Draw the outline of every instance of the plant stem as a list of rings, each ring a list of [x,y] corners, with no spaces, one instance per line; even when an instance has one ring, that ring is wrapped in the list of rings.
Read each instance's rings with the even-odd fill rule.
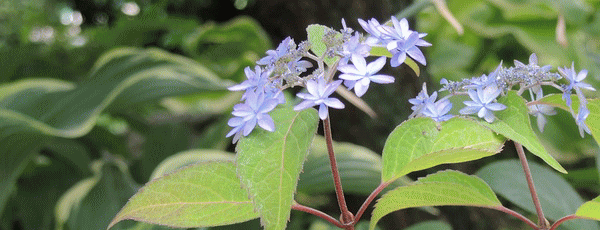
[[[575,219],[579,218],[579,217],[573,214],[571,215],[569,215],[562,218],[556,221],[550,228],[550,230],[555,230],[559,225],[568,220]]]
[[[526,179],[532,198],[533,202],[535,206],[538,218],[538,224],[541,230],[546,230],[549,228],[548,223],[544,216],[540,202],[535,188],[530,170],[522,145],[515,141],[513,141],[515,146],[525,174]]]
[[[504,212],[513,216],[519,219],[527,224],[531,227],[536,230],[540,229],[539,228],[536,224],[527,218],[520,214],[514,211],[503,206],[499,206],[501,207],[493,208],[495,209]]]
[[[333,147],[330,123],[329,116],[323,121],[325,138],[327,145],[328,152],[331,168],[335,187],[336,195],[341,213],[342,213],[341,220],[342,224],[346,224],[354,222],[354,217],[352,213],[348,211],[342,187],[341,181],[338,170],[334,152]]]
[[[358,222],[362,215],[366,210],[369,205],[380,192],[387,187],[390,183],[381,183],[367,198],[360,208],[356,215],[354,219],[355,222]]]
[[[315,209],[295,203],[296,204],[293,204],[291,208],[294,210],[296,210],[312,214],[321,218],[340,228],[345,228],[348,226],[343,225],[340,221],[332,217],[327,214]]]

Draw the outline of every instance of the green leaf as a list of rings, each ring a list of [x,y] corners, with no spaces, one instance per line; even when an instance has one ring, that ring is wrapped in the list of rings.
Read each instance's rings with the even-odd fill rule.
[[[590,201],[584,203],[579,207],[575,213],[576,216],[583,218],[595,220],[600,220],[600,197],[596,197],[596,198]]]
[[[568,173],[545,149],[533,130],[531,124],[527,106],[525,104],[525,100],[514,91],[509,91],[507,95],[499,98],[498,102],[503,104],[508,108],[494,113],[497,119],[493,122],[489,123],[483,120],[478,121],[480,124],[487,127],[511,140],[515,141],[521,144],[530,151],[530,152],[539,157],[556,170],[562,173]]]
[[[371,220],[370,229],[374,229],[377,222],[384,216],[394,211],[412,207],[453,205],[462,206],[470,206],[496,208],[502,205],[490,187],[482,180],[475,176],[471,176],[457,171],[445,170],[419,179],[413,184],[407,186],[399,187],[385,194],[376,203]]]
[[[561,175],[532,161],[528,161],[537,193],[546,218],[553,220],[557,220],[563,217],[574,213],[583,202],[582,198],[578,194]],[[532,213],[536,213],[531,197],[521,164],[518,160],[506,160],[495,162],[484,167],[475,174],[485,180],[496,193],[519,207]],[[592,221],[572,220],[560,225],[573,230],[580,229],[598,229],[598,225]]]
[[[191,60],[156,49],[146,49],[120,48],[108,52],[99,59],[89,76],[76,87],[71,83],[56,80],[42,79],[30,79],[0,86],[0,142],[5,143],[6,149],[0,149],[2,171],[0,173],[0,209],[1,211],[16,179],[31,155],[31,150],[41,146],[44,137],[37,134],[69,138],[81,137],[93,128],[101,113],[106,110],[119,111],[127,110],[139,103],[164,97],[200,92],[206,92],[225,89],[226,84],[206,68]],[[17,135],[24,135],[16,141]]]
[[[237,157],[237,171],[243,185],[248,191],[261,218],[261,222],[266,229],[284,229],[288,220],[299,175],[317,128],[318,117],[315,109],[309,109],[297,112],[288,107],[274,110],[271,115],[275,123],[276,129],[273,133],[263,130],[254,130],[253,134],[241,139],[236,147]]]
[[[151,179],[156,179],[163,176],[189,165],[194,164],[201,162],[214,161],[234,161],[236,156],[230,153],[218,150],[197,149],[193,149],[177,153],[167,158],[163,161],[156,167],[152,173]]]
[[[242,81],[246,78],[243,69],[248,66],[254,66],[259,58],[265,55],[265,51],[271,47],[269,36],[267,34],[257,21],[247,16],[240,16],[221,24],[209,22],[196,29],[197,32],[187,36],[184,41],[183,48],[185,53],[206,66],[223,78],[230,79],[237,81]]]
[[[600,99],[588,99],[587,107],[590,112],[585,122],[590,129],[595,140],[600,146]],[[562,100],[562,94],[552,94],[546,96],[540,100],[541,103],[557,107],[566,111],[570,112],[570,110],[566,104],[566,102]],[[579,101],[576,95],[571,95],[572,105],[573,110],[576,112],[579,110]],[[576,125],[575,123],[572,125]]]
[[[440,164],[464,162],[478,159],[495,154],[501,151],[504,142],[504,138],[483,127],[477,125],[477,122],[467,119],[457,117],[444,122],[438,123],[429,118],[417,118],[408,120],[399,125],[390,135],[386,141],[383,151],[383,163],[382,182],[390,182],[398,178],[411,172],[429,168]]]
[[[235,171],[235,165],[231,162],[206,162],[187,167],[176,172],[161,177],[150,182],[137,192],[121,210],[110,223],[109,228],[120,221],[128,219],[181,228],[216,226],[237,223],[257,218],[258,214],[253,211],[253,207],[247,193],[242,188]]]
[[[328,31],[332,31],[336,33],[335,37],[341,37],[341,34],[339,32],[335,31],[330,28],[326,26],[315,24],[311,24],[306,28],[308,40],[311,44],[311,50],[318,58],[324,55],[327,49],[326,45],[323,41],[323,37]],[[340,57],[335,57],[333,58],[325,58],[324,62],[329,66],[333,65]]]
[[[110,219],[114,217],[120,209],[127,201],[139,188],[129,174],[126,163],[116,158],[104,161],[97,161],[91,164],[95,176],[80,181],[64,193],[56,204],[55,213],[55,217],[56,229],[94,229],[103,228],[109,225]]]

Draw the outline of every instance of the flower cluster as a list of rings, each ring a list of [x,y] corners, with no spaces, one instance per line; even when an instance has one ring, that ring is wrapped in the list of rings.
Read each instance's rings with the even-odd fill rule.
[[[571,68],[558,68],[559,73],[551,72],[552,66],[539,66],[536,54],[532,54],[527,65],[515,60],[513,67],[505,68],[500,64],[491,74],[455,82],[443,79],[439,82],[443,86],[439,91],[448,91],[449,95],[435,103],[437,92],[429,96],[425,85],[417,97],[408,101],[413,104],[411,117],[430,117],[437,121],[443,121],[448,119],[453,115],[447,115],[452,105],[447,99],[454,95],[468,95],[472,101],[463,101],[466,106],[458,112],[463,115],[474,114],[490,123],[495,120],[494,112],[506,109],[506,106],[496,101],[497,97],[518,86],[517,94],[521,95],[524,91],[529,91],[531,100],[528,104],[529,113],[536,117],[538,127],[542,132],[547,121],[545,117],[557,114],[552,106],[534,102],[544,97],[542,86],[548,86],[553,87],[563,92],[563,97],[578,125],[581,136],[585,136],[583,132],[592,133],[584,122],[590,112],[587,108],[587,101],[581,89],[596,91],[591,85],[583,82],[587,75],[587,71],[583,70],[577,73],[572,63]],[[577,114],[571,107],[571,96],[574,90],[579,100],[579,108]],[[568,82],[559,86],[558,81],[564,79]]]
[[[342,19],[342,28],[339,32],[332,29],[326,28],[321,42],[327,47],[323,55],[317,56],[309,51],[312,45],[307,40],[297,44],[289,37],[283,40],[275,50],[266,51],[267,56],[258,60],[254,69],[246,66],[245,73],[247,80],[237,85],[228,88],[232,91],[245,91],[242,97],[242,103],[235,105],[232,113],[234,117],[229,120],[228,125],[233,128],[226,137],[234,136],[233,143],[237,142],[241,136],[248,136],[257,125],[268,131],[275,131],[275,126],[273,120],[269,114],[278,104],[286,103],[282,90],[297,86],[306,87],[305,92],[298,93],[297,97],[304,100],[293,108],[299,110],[317,106],[320,119],[326,120],[328,116],[328,108],[343,109],[344,105],[340,100],[331,96],[342,83],[349,89],[353,89],[358,97],[364,96],[371,82],[382,84],[394,83],[394,77],[378,73],[386,63],[386,57],[379,57],[371,62],[367,62],[372,47],[386,47],[392,56],[390,63],[392,67],[398,66],[405,61],[407,55],[424,66],[426,62],[424,55],[418,47],[432,45],[422,39],[426,34],[410,30],[406,19],[399,19],[392,17],[390,24],[381,24],[373,18],[367,22],[361,19],[357,20],[369,35],[365,36],[346,26],[346,22]],[[423,112],[440,121],[446,120],[450,117],[446,114],[452,105],[446,100],[441,100],[430,106],[424,106]],[[336,58],[335,64],[325,65],[325,58]],[[342,73],[338,75],[339,80],[334,80],[334,76],[338,71]],[[313,63],[317,64],[315,69]]]

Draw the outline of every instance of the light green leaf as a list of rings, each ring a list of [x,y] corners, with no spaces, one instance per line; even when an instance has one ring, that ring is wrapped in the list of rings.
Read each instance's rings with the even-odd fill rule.
[[[237,223],[257,218],[258,214],[253,211],[253,207],[247,193],[242,188],[235,171],[235,165],[231,162],[207,162],[193,165],[151,181],[136,193],[110,223],[109,228],[120,221],[128,219],[181,228],[216,226]]]
[[[266,229],[285,229],[289,217],[294,195],[296,191],[297,181],[310,146],[317,128],[318,117],[315,109],[309,109],[297,112],[288,107],[275,109],[271,114],[277,128],[273,133],[261,129],[245,138],[241,139],[236,147],[237,157],[236,161],[238,174],[241,178],[242,184],[248,191],[261,218],[261,222]]]
[[[590,201],[584,203],[579,207],[575,213],[576,216],[583,218],[596,220],[600,220],[600,197],[596,197],[596,198]]]
[[[230,153],[218,150],[198,149],[193,149],[177,153],[167,158],[163,161],[156,167],[152,173],[151,180],[156,179],[163,176],[189,165],[201,162],[214,161],[235,161],[235,155]]]
[[[538,196],[546,218],[555,221],[563,217],[574,213],[581,204],[583,204],[583,200],[565,179],[560,174],[529,160],[529,165]],[[536,212],[531,197],[521,164],[518,160],[506,160],[495,162],[484,167],[475,174],[485,180],[496,193],[519,207],[532,213]],[[577,220],[571,220],[561,225],[568,229],[576,230],[579,229],[598,229],[598,224],[591,221]]]
[[[56,229],[101,229],[109,225],[110,220],[135,192],[140,187],[132,180],[125,163],[117,158],[104,161],[97,161],[91,164],[94,176],[83,180],[72,187],[62,195],[56,205],[55,211]]]
[[[408,120],[399,125],[390,135],[386,141],[383,151],[383,163],[382,182],[390,182],[409,173],[442,164],[464,162],[479,159],[500,152],[504,142],[504,138],[483,127],[477,125],[477,122],[467,119],[457,117],[444,122],[438,123],[429,118],[417,118]]]
[[[588,99],[587,109],[591,112],[585,122],[590,129],[595,140],[600,146],[600,99]],[[566,104],[566,102],[562,100],[562,94],[552,94],[548,95],[540,100],[541,103],[557,107],[566,111],[570,112],[570,110]],[[572,105],[573,110],[576,112],[579,110],[579,101],[576,95],[571,95]],[[577,125],[574,122],[573,125]]]
[[[494,122],[490,123],[480,119],[480,124],[487,127],[511,140],[515,141],[521,144],[530,151],[530,152],[539,157],[559,172],[564,173],[568,173],[545,149],[533,130],[531,124],[527,106],[525,104],[525,100],[514,91],[509,91],[507,95],[499,98],[497,102],[504,104],[507,108],[503,110],[495,112],[494,113],[497,119]]]
[[[384,216],[394,211],[412,207],[453,205],[462,206],[472,206],[494,208],[500,207],[502,205],[490,187],[482,180],[476,176],[472,176],[456,171],[446,170],[418,179],[414,184],[397,188],[385,194],[376,203],[371,220],[370,229],[374,229],[377,222]]]
[[[316,56],[320,57],[324,55],[327,49],[326,45],[323,41],[323,37],[328,31],[336,33],[335,37],[341,37],[340,33],[326,26],[316,24],[312,24],[307,27],[307,34],[308,40],[311,44],[311,50]],[[325,58],[324,62],[330,66],[336,62],[340,57],[335,57],[333,58]]]

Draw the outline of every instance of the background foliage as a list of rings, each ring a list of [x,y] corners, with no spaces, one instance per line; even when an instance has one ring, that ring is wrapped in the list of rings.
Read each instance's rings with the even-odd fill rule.
[[[338,141],[339,164],[351,210],[357,210],[364,198],[381,181],[381,153],[387,137],[410,113],[407,99],[417,94],[423,81],[435,86],[441,78],[456,80],[488,73],[501,61],[524,60],[535,51],[541,63],[567,67],[574,60],[577,69],[589,69],[588,82],[600,89],[600,0],[557,1],[543,0],[489,0],[485,1],[447,0],[448,8],[464,28],[462,36],[439,14],[439,10],[428,0],[404,1],[331,1],[239,0],[221,1],[199,0],[148,1],[8,0],[0,3],[0,229],[104,229],[125,203],[138,189],[152,178],[193,162],[232,158],[233,146],[224,137],[229,128],[226,124],[231,107],[239,100],[240,94],[226,91],[225,87],[244,80],[243,68],[250,66],[283,38],[291,35],[297,42],[306,39],[306,26],[315,23],[341,28],[340,18],[345,18],[350,27],[360,30],[356,18],[383,20],[401,11],[400,16],[408,16],[419,31],[429,33],[425,39],[434,45],[424,50],[429,62],[418,79],[407,67],[385,70],[398,79],[392,86],[377,86],[363,98],[379,114],[375,120],[350,105],[343,111],[332,111],[334,139]],[[568,112],[559,112],[547,125],[544,133],[537,133],[545,149],[570,173],[560,176],[543,166],[532,166],[534,176],[545,178],[554,190],[539,190],[542,200],[560,199],[569,204],[555,209],[556,216],[572,213],[583,201],[590,200],[600,193],[597,158],[600,154],[596,142],[589,136],[581,140]],[[478,208],[458,207],[441,207],[437,209],[405,209],[386,216],[379,223],[379,228],[440,229],[521,229],[524,225],[510,217]],[[520,183],[517,177],[513,183],[498,172],[514,166],[514,149],[507,148],[502,153],[473,162],[441,166],[407,174],[413,180],[443,169],[455,169],[482,177],[499,196],[505,206],[533,213],[529,204],[513,194],[522,193],[517,187],[502,185]],[[308,160],[300,177],[296,200],[338,216],[330,178],[323,140],[317,136],[309,151]],[[294,211],[288,229],[329,229],[333,226],[312,216]],[[117,224],[114,229],[165,229],[151,224],[127,221]],[[599,229],[595,222],[574,221],[564,225],[562,229]],[[237,226],[221,227],[215,229],[259,229],[258,220],[252,220]],[[564,40],[557,31],[560,18],[564,18]],[[541,159],[529,157],[541,163]]]

